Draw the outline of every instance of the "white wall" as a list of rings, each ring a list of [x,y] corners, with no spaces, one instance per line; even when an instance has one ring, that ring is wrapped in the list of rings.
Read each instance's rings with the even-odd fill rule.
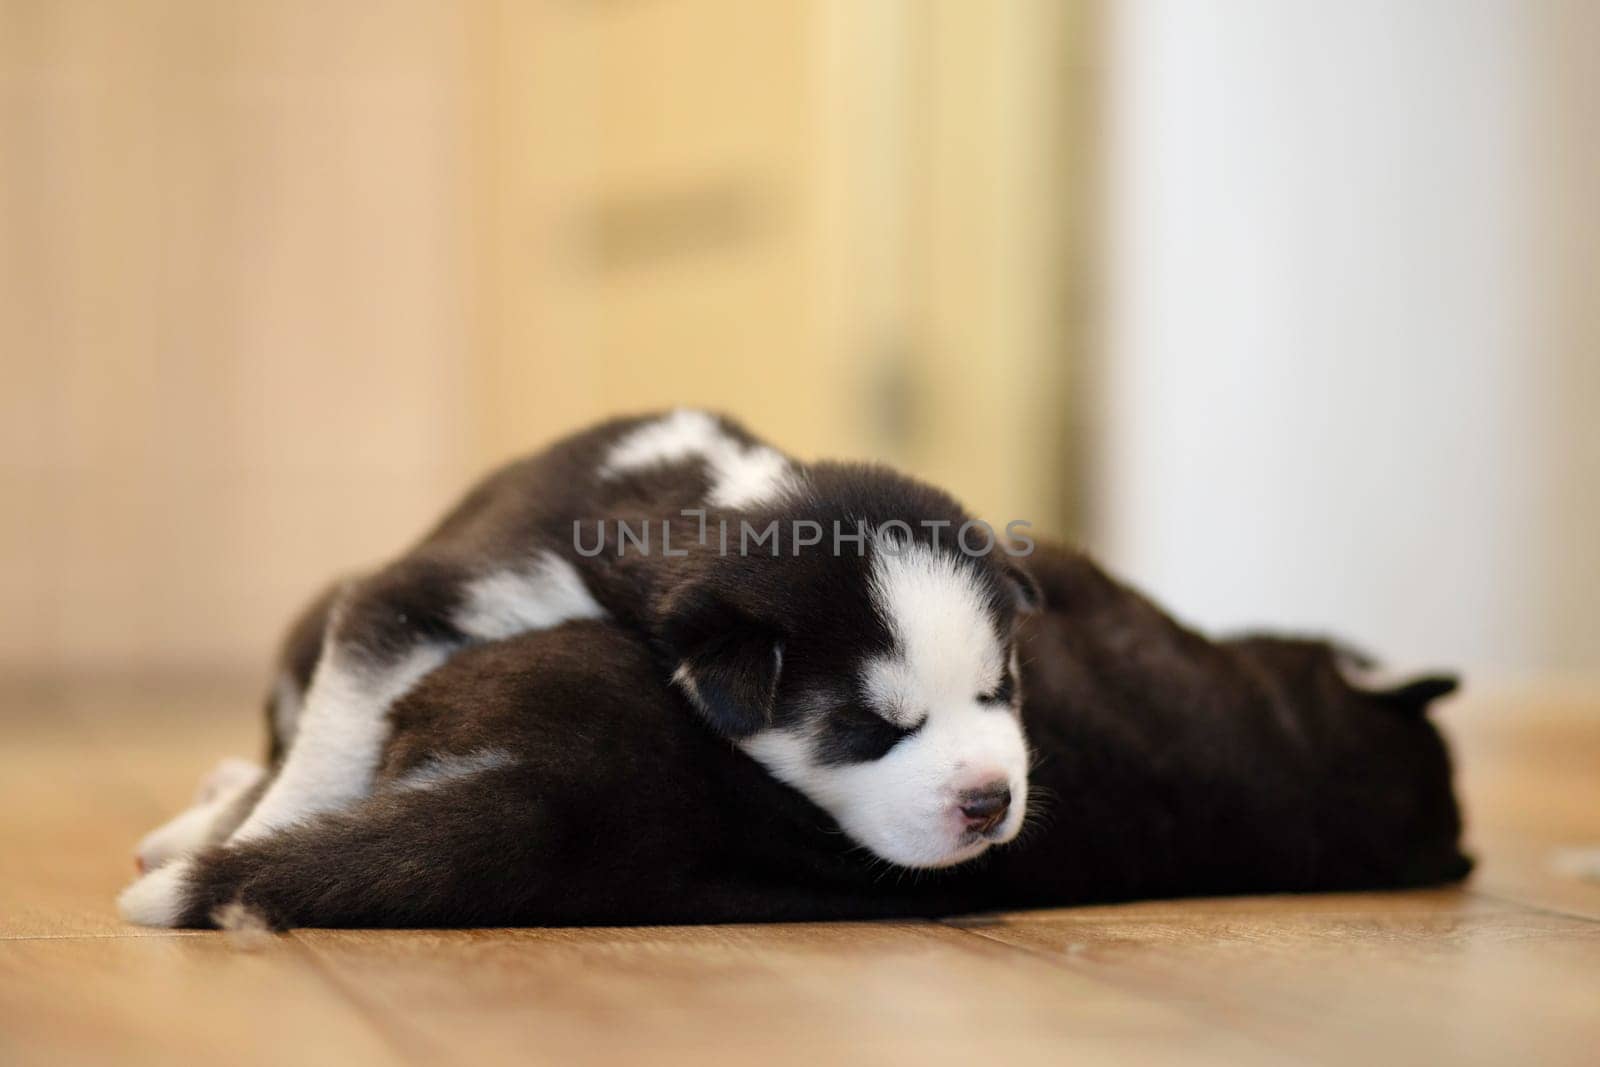
[[[1572,403],[1573,382],[1592,386],[1591,366],[1594,334],[1551,326],[1546,291],[1573,264],[1531,239],[1549,219],[1549,176],[1530,164],[1539,126],[1566,105],[1574,112],[1566,132],[1595,137],[1594,105],[1543,91],[1548,49],[1594,15],[1546,4],[1537,20],[1513,0],[1322,3],[1246,0],[1214,5],[1143,0],[1110,5],[1108,218],[1109,290],[1095,540],[1106,560],[1191,620],[1215,628],[1262,624],[1336,631],[1391,658],[1517,671],[1581,668],[1596,649],[1593,631],[1572,640],[1569,579],[1587,581],[1600,602],[1593,563],[1560,557],[1600,551],[1571,536],[1574,521],[1600,535],[1592,504],[1575,517],[1554,502],[1600,489],[1594,463],[1567,463],[1552,484],[1552,456],[1574,454],[1573,433],[1594,453],[1594,405]],[[1592,201],[1570,223],[1595,234]]]

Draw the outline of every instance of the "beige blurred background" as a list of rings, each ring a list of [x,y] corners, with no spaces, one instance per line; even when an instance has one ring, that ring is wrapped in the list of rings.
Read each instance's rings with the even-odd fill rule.
[[[1385,652],[1517,677],[1582,677],[1600,664],[1600,313],[1600,97],[1590,56],[1600,17],[1584,3],[1240,4],[997,2],[957,0],[408,0],[392,3],[0,0],[0,667],[13,677],[263,673],[281,622],[326,577],[395,552],[487,466],[603,415],[687,403],[723,408],[798,454],[882,458],[949,487],[981,513],[1085,541],[1188,618],[1212,627],[1259,623],[1338,630]]]

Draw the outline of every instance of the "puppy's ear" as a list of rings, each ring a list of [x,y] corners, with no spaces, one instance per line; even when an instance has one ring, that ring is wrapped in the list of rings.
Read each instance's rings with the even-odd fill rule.
[[[1366,690],[1384,701],[1398,708],[1419,713],[1424,712],[1432,702],[1455,692],[1459,687],[1459,678],[1453,674],[1422,674],[1396,682],[1383,688]]]
[[[1044,597],[1041,588],[1026,569],[1008,560],[1001,560],[1002,579],[1012,594],[1016,606],[1019,611],[1026,614],[1033,614],[1043,609]]]
[[[1395,708],[1419,714],[1424,713],[1432,702],[1455,692],[1461,683],[1456,675],[1445,672],[1411,672],[1399,673],[1384,669],[1364,655],[1345,651],[1338,661],[1340,672],[1352,689],[1380,699]]]
[[[746,738],[771,724],[782,660],[781,635],[716,592],[696,584],[675,591],[667,600],[658,631],[658,644],[673,667],[672,678],[707,722],[722,735],[734,739]]]

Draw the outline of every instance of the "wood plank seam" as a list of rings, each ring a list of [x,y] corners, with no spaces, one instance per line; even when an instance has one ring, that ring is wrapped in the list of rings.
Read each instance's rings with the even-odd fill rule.
[[[1486,890],[1468,886],[1466,892],[1470,895],[1499,904],[1505,905],[1548,916],[1590,923],[1600,923],[1600,919],[1593,915],[1567,910],[1546,904],[1535,903],[1530,900],[1496,890]]]

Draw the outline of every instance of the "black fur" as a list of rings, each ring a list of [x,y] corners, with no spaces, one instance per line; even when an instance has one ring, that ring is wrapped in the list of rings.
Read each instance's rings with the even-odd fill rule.
[[[825,814],[707,729],[662,682],[645,644],[614,623],[579,623],[465,650],[398,703],[378,793],[352,811],[322,817],[250,844],[200,853],[184,920],[206,926],[221,905],[241,902],[274,927],[613,924],[833,919],[912,916],[1180,895],[1406,887],[1450,882],[1468,873],[1446,749],[1435,727],[1416,710],[1431,688],[1366,694],[1343,681],[1332,645],[1262,636],[1216,643],[1185,629],[1079,555],[1043,546],[1027,563],[1045,604],[1020,630],[1025,724],[1036,755],[1029,826],[1019,840],[952,870],[912,873],[888,868],[851,844]],[[442,754],[467,754],[508,749],[517,763],[429,789],[396,790],[400,777]]]

